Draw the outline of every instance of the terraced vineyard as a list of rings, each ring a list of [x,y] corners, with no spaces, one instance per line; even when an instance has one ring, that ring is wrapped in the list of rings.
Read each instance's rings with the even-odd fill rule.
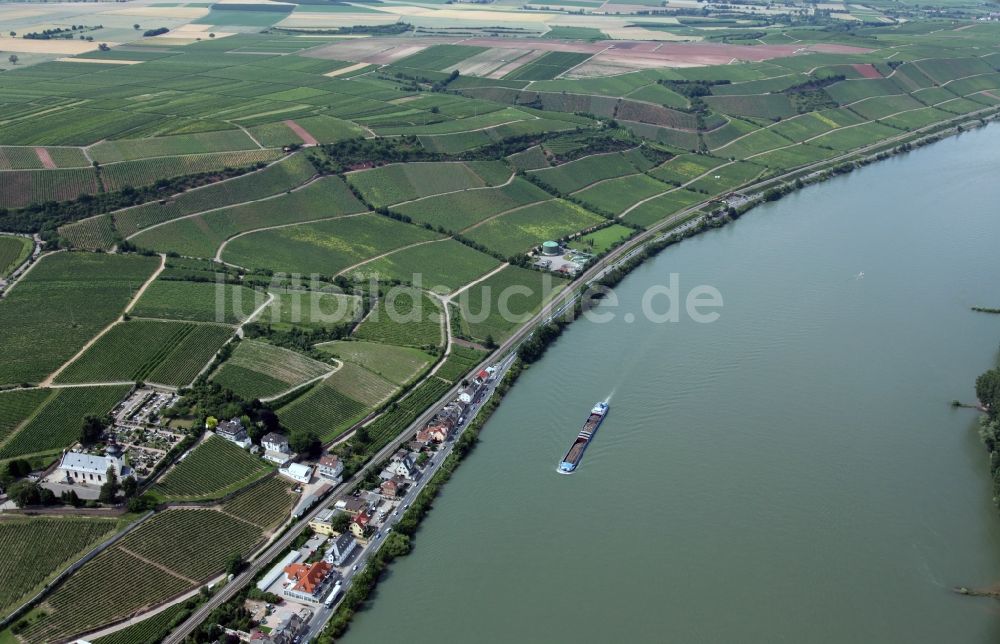
[[[232,443],[212,435],[199,445],[159,480],[150,490],[156,494],[167,499],[198,500],[221,497],[259,478],[271,469],[267,463]]]
[[[75,443],[78,439],[84,417],[89,415],[104,416],[131,390],[131,385],[110,385],[106,386],[80,387],[51,390],[51,394],[24,425],[0,444],[0,460],[47,452],[57,452]]]
[[[436,301],[426,294],[417,292],[412,289],[397,289],[390,296],[380,300],[379,304],[359,326],[355,332],[355,338],[396,345],[417,347],[440,346],[442,342],[441,321],[442,311]]]
[[[249,151],[204,154],[187,156],[163,157],[108,164],[102,167],[101,177],[106,190],[120,190],[128,186],[134,187],[152,184],[161,179],[199,173],[220,171],[226,168],[246,168],[268,163],[279,159],[282,152],[271,150],[247,150]]]
[[[297,499],[291,491],[290,485],[278,477],[269,477],[262,482],[239,494],[221,505],[221,509],[228,514],[257,525],[262,529],[267,530],[272,529],[288,517]]]
[[[345,395],[324,381],[315,386],[310,390],[287,405],[277,410],[278,417],[282,424],[291,431],[313,431],[325,442],[331,441],[367,415],[370,411],[364,404]]]
[[[111,535],[118,526],[118,521],[109,519],[44,517],[31,519],[10,517],[0,522],[0,574],[5,582],[0,587],[0,613],[6,615],[51,576]],[[44,542],[45,548],[37,547]]]
[[[329,372],[331,367],[293,351],[258,341],[247,340],[240,342],[233,354],[212,377],[213,381],[249,400],[277,395]]]
[[[185,386],[191,383],[233,333],[231,326],[134,319],[118,324],[59,375],[57,382],[70,383],[133,381],[144,381],[173,386]]]

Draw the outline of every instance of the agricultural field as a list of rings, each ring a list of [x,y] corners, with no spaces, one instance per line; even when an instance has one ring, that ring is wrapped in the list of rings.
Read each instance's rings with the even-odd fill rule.
[[[0,235],[0,278],[6,277],[25,261],[30,255],[33,248],[33,243],[30,239],[23,237]]]
[[[93,168],[78,169],[48,170],[20,170],[0,171],[0,182],[5,187],[0,193],[0,208],[20,208],[34,203],[38,204],[50,201],[63,201],[75,199],[81,194],[92,195],[97,194],[100,190],[97,173]]]
[[[229,389],[243,398],[249,400],[273,397],[329,373],[331,367],[294,351],[255,340],[244,340],[239,343],[233,354],[212,376],[213,381]]]
[[[136,139],[124,139],[101,142],[89,148],[89,154],[96,161],[102,164],[157,157],[259,149],[252,139],[241,130],[227,130],[217,132]]]
[[[279,150],[262,150],[257,149],[238,152],[211,153],[185,156],[161,157],[107,164],[101,167],[101,179],[106,190],[121,190],[127,186],[136,187],[152,184],[161,179],[167,179],[184,175],[219,171],[228,168],[247,168],[275,161],[283,155]]]
[[[290,484],[278,477],[268,477],[261,482],[234,496],[220,506],[222,511],[237,518],[256,524],[263,530],[269,530],[274,528],[288,517],[298,497],[292,493]]]
[[[707,196],[685,189],[678,189],[646,202],[627,213],[623,219],[628,223],[647,227],[656,223],[672,214],[705,200]]]
[[[549,200],[552,196],[533,184],[521,178],[516,178],[511,184],[502,187],[478,190],[471,190],[430,197],[393,207],[393,211],[410,217],[418,223],[428,223],[435,227],[439,226],[451,231],[460,231],[498,214],[533,203]]]
[[[119,526],[118,521],[113,519],[48,517],[31,519],[10,517],[0,522],[0,575],[5,581],[0,587],[0,614],[7,615],[22,601],[60,570],[112,535]],[[47,544],[45,548],[36,547],[41,543]]]
[[[428,295],[410,288],[394,288],[389,291],[386,297],[380,298],[379,303],[359,325],[354,334],[356,338],[395,345],[417,347],[436,347],[442,345],[442,319],[443,313],[439,304]]]
[[[56,378],[57,383],[141,381],[180,387],[190,384],[217,352],[233,335],[232,327],[222,325],[134,319],[118,323]]]
[[[351,274],[360,273],[367,276],[376,276],[381,281],[395,280],[444,294],[448,293],[470,282],[500,265],[499,260],[452,239],[443,239],[402,249],[357,267]]]
[[[83,420],[87,416],[105,416],[130,392],[131,385],[110,385],[52,389],[40,406],[0,443],[0,460],[37,454],[54,453],[72,445],[78,441]],[[0,401],[6,400],[6,393]],[[22,399],[16,403],[26,403]]]
[[[361,306],[360,296],[354,295],[308,291],[289,291],[271,291],[274,299],[253,321],[270,326],[274,329],[286,331],[294,328],[308,330],[328,328],[349,322],[358,314]]]
[[[0,346],[4,347],[4,360],[0,362],[0,383],[11,384],[41,381],[71,357],[90,339],[122,313],[130,299],[146,279],[150,277],[158,264],[158,258],[149,257],[61,252],[44,257],[35,263],[25,277],[0,300]]]
[[[554,200],[529,206],[489,220],[465,233],[466,237],[488,248],[505,256],[510,257],[523,253],[549,240],[557,240],[603,222],[604,218],[585,210],[579,206],[562,200]]]
[[[559,193],[570,193],[578,191],[599,181],[637,173],[641,171],[636,167],[628,153],[616,153],[589,156],[552,168],[543,169],[531,172],[533,176],[546,185],[550,186]]]
[[[0,392],[0,442],[6,439],[12,432],[35,412],[54,392],[49,389],[11,389]]]
[[[398,389],[397,385],[385,378],[361,366],[348,362],[344,362],[342,367],[334,372],[331,376],[324,381],[324,385],[333,389],[351,399],[356,400],[371,409],[379,406],[388,400]]]
[[[662,181],[680,186],[694,180],[713,169],[728,162],[724,159],[702,154],[685,154],[673,158],[650,171],[649,174]]]
[[[300,431],[314,431],[324,443],[331,441],[365,417],[370,411],[364,404],[343,394],[323,380],[304,394],[277,410],[278,417],[284,427],[293,432]]]
[[[149,491],[164,499],[193,501],[218,498],[235,491],[265,475],[272,468],[269,464],[236,445],[213,435],[209,436],[163,476]]]
[[[673,189],[673,187],[644,174],[636,174],[600,182],[573,194],[573,196],[585,202],[590,208],[617,216],[629,207],[642,200]]]
[[[504,79],[515,80],[549,80],[554,79],[576,66],[581,64],[590,58],[590,54],[581,54],[569,52],[554,52],[549,52],[508,74]]]
[[[266,294],[238,285],[230,284],[166,280],[158,279],[151,284],[129,313],[132,317],[227,324],[237,324],[247,319],[255,311],[266,302]]]
[[[115,227],[123,237],[128,237],[147,227],[183,216],[272,196],[292,189],[302,184],[315,174],[315,169],[303,152],[285,157],[263,169],[245,175],[181,193],[163,202],[154,202],[118,211],[112,215]]]
[[[315,348],[335,358],[359,365],[389,381],[398,385],[405,385],[412,381],[436,359],[420,349],[358,340],[346,340],[319,344]]]
[[[283,226],[306,221],[328,219],[365,211],[365,206],[355,198],[343,181],[337,177],[326,177],[289,192],[270,197],[177,220],[141,232],[131,240],[138,246],[164,252],[176,252],[186,256],[213,258],[222,244],[240,233]]]
[[[151,617],[110,634],[93,640],[94,644],[133,644],[137,642],[152,642],[162,640],[169,632],[174,621],[185,611],[184,603],[179,603],[164,610]]]
[[[537,311],[566,285],[566,281],[549,273],[534,271],[513,266],[509,266],[486,280],[461,293],[457,298],[460,309],[461,327],[466,335],[478,341],[485,341],[491,338],[497,342],[504,340],[524,321]],[[511,291],[514,286],[526,286],[531,294],[524,294],[521,290]]]
[[[618,243],[630,237],[636,232],[632,229],[619,224],[614,224],[576,238],[569,243],[570,248],[598,254],[602,254],[614,247]]]
[[[373,213],[250,233],[232,240],[222,254],[222,259],[229,263],[250,268],[260,268],[309,276],[314,274],[333,276],[379,255],[412,244],[442,238],[439,233],[402,223]]]
[[[455,345],[452,348],[450,353],[435,374],[439,378],[455,383],[459,381],[468,374],[471,369],[482,361],[485,357],[486,353],[476,349]]]
[[[438,194],[498,185],[508,180],[514,172],[508,171],[502,176],[498,176],[495,168],[483,165],[480,169],[481,174],[476,172],[477,168],[473,164],[459,163],[413,163],[409,164],[396,164],[348,174],[348,182],[360,191],[367,201],[376,207],[388,206]]]
[[[755,163],[738,161],[718,168],[712,171],[707,175],[689,184],[686,189],[708,195],[714,195],[727,192],[741,185],[748,183],[762,174],[767,169],[763,166]]]
[[[112,217],[108,214],[100,215],[62,226],[58,230],[60,236],[71,247],[76,249],[93,251],[97,250],[106,251],[111,249],[119,241],[119,235],[114,226]]]

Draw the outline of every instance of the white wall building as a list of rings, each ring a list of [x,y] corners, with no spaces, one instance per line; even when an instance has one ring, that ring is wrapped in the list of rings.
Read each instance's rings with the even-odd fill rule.
[[[74,483],[101,485],[105,482],[108,468],[113,467],[116,475],[120,478],[133,476],[130,468],[124,465],[122,459],[111,456],[98,456],[76,452],[69,452],[64,455],[59,468],[65,475],[66,479]]]
[[[285,467],[279,468],[279,473],[291,479],[301,483],[306,484],[310,482],[312,477],[313,468],[304,464],[296,463],[292,463]]]

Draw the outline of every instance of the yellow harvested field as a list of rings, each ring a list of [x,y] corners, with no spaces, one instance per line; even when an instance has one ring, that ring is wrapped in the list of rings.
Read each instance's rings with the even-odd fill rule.
[[[498,22],[536,23],[544,23],[553,18],[551,14],[524,12],[496,11],[477,9],[462,10],[458,9],[429,9],[420,7],[398,6],[386,7],[372,7],[382,11],[387,11],[400,16],[420,17],[461,21],[471,21],[486,24]]]
[[[62,57],[55,60],[62,62],[87,63],[96,64],[125,65],[132,65],[140,63],[144,61],[130,60],[102,59],[93,59],[70,57]]]
[[[73,55],[97,50],[99,43],[93,42],[66,40],[36,40],[6,37],[0,37],[0,51],[7,52],[49,54],[60,54]],[[119,43],[107,43],[114,46]]]
[[[190,20],[201,18],[209,13],[209,8],[185,7],[164,7],[139,6],[120,9],[116,9],[102,13],[113,15],[131,16],[157,18],[172,18]]]
[[[324,76],[331,77],[335,77],[347,74],[357,70],[362,69],[368,66],[368,63],[364,63],[362,62],[329,72],[324,74]]]
[[[46,14],[46,11],[32,8],[24,8],[8,5],[4,5],[0,7],[0,22],[4,22],[42,16]]]
[[[277,23],[276,27],[313,28],[338,27],[352,26],[360,24],[371,25],[378,25],[391,24],[398,21],[398,16],[391,14],[366,13],[362,14],[348,13],[325,13],[321,12],[309,13],[296,12]]]

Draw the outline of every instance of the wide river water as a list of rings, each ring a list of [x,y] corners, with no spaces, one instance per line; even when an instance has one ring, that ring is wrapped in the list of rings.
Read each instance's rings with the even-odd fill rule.
[[[974,400],[973,379],[996,360],[1000,317],[970,312],[972,305],[999,306],[1000,126],[991,126],[888,160],[757,208],[733,224],[669,248],[620,283],[614,323],[576,322],[519,381],[482,432],[481,443],[458,470],[416,536],[414,553],[396,563],[346,637],[346,642],[469,643],[552,642],[929,642],[995,643],[1000,640],[1000,602],[954,595],[953,585],[986,586],[1000,582],[1000,518],[992,503],[986,453],[976,434],[976,412],[949,407],[951,399]],[[670,272],[679,274],[682,295],[699,283],[716,287],[725,299],[718,322],[649,323],[639,314],[642,295],[651,286],[667,283]],[[611,411],[575,474],[563,477],[554,470],[594,403],[611,396]]]

